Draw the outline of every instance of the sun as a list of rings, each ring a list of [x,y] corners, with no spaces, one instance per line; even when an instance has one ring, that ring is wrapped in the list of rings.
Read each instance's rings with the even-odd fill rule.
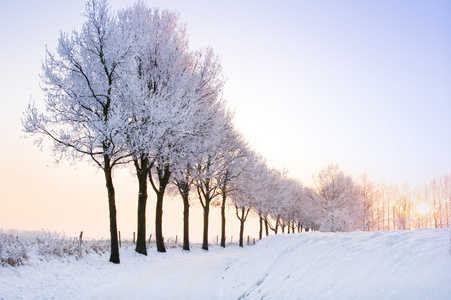
[[[421,203],[417,205],[417,211],[422,214],[426,214],[430,209],[429,204],[425,203]]]

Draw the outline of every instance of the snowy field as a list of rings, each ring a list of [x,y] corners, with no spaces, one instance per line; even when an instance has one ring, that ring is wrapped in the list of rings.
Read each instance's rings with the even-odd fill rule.
[[[225,249],[214,246],[207,252],[195,246],[190,253],[177,248],[170,248],[164,255],[151,248],[147,257],[134,253],[133,247],[121,248],[121,265],[108,264],[109,255],[90,254],[78,260],[73,257],[45,260],[32,257],[21,267],[0,267],[0,299],[263,299],[451,299],[451,253],[450,232],[445,229],[420,229],[415,231],[331,233],[312,232],[293,235],[278,235],[265,238],[254,246],[242,248],[232,246]]]

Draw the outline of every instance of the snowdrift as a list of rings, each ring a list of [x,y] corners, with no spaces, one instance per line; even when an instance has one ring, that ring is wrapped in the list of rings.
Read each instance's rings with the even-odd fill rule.
[[[377,232],[331,233],[312,232],[294,235],[283,235],[271,236],[262,240],[243,257],[228,268],[221,283],[222,299],[229,299],[367,299],[451,299],[451,247],[449,230],[419,229],[412,231]]]
[[[56,258],[52,260],[42,260],[38,256],[21,267],[0,267],[0,299],[241,299],[451,299],[451,251],[450,234],[447,229],[420,229],[412,231],[333,233],[314,232],[297,234],[271,236],[263,239],[254,246],[242,248],[232,246],[225,249],[213,245],[208,253],[195,245],[190,253],[177,248],[170,248],[166,254],[157,253],[155,249],[150,249],[147,257],[135,253],[132,246],[121,249],[121,265],[108,263],[108,253],[100,254],[90,253],[78,260],[71,258]]]

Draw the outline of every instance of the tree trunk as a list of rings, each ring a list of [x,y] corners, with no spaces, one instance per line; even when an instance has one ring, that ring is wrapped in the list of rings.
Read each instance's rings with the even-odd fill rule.
[[[162,229],[162,225],[163,205],[163,194],[161,191],[157,193],[156,211],[155,228],[157,252],[166,252],[164,244]]]
[[[224,247],[225,247],[226,239],[225,232],[226,220],[225,211],[226,199],[226,195],[225,191],[223,191],[222,196],[221,215],[221,246]]]
[[[203,207],[204,211],[204,217],[203,238],[203,242],[202,249],[204,250],[208,250],[208,231],[209,213],[209,207],[210,203],[209,199],[205,199],[205,206]]]
[[[162,169],[157,167],[157,172],[159,184],[159,188],[156,187],[153,180],[151,175],[149,171],[149,177],[153,188],[156,193],[157,197],[156,206],[155,229],[156,240],[157,250],[159,252],[166,252],[164,244],[162,229],[163,204],[164,193],[166,187],[169,182],[170,174],[169,168],[170,167],[166,166]]]
[[[269,234],[269,227],[268,222],[265,216],[264,220],[265,226],[265,233],[267,237]]]
[[[236,207],[236,215],[240,222],[240,229],[239,246],[242,247],[244,246],[244,224],[247,218],[250,208],[242,207],[240,208]],[[241,212],[241,216],[240,214]]]
[[[184,210],[183,213],[183,250],[187,250],[188,251],[190,250],[189,241],[189,209],[190,205],[189,204],[189,200],[190,184],[184,181],[178,181],[177,179],[176,183],[176,187],[177,186],[183,201]]]
[[[109,261],[115,263],[120,264],[119,251],[118,238],[117,225],[117,221],[116,214],[117,216],[115,201],[115,192],[113,184],[111,168],[109,155],[104,155],[104,171],[108,196],[109,212],[110,226],[111,248],[110,258]]]
[[[244,243],[244,224],[245,220],[243,219],[244,220],[240,220],[240,233],[239,246],[242,247],[243,247]],[[244,208],[242,213],[244,214]]]
[[[259,215],[259,240],[263,239],[262,238],[263,230],[263,219],[261,215]]]
[[[183,204],[184,204],[183,219],[183,234],[184,232],[183,239],[183,250],[184,250],[190,251],[189,240],[189,199],[188,192],[187,191],[182,194]]]
[[[135,251],[141,254],[147,255],[146,242],[146,206],[148,194],[147,193],[147,182],[148,162],[146,158],[141,158],[141,166],[139,166],[138,160],[134,160],[135,165],[137,173],[139,188],[138,202],[137,221],[137,235],[136,246]]]

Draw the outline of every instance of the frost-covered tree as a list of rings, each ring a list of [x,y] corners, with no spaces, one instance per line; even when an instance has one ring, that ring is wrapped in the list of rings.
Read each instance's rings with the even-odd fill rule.
[[[223,167],[218,174],[218,187],[221,198],[220,202],[221,212],[221,240],[220,245],[225,248],[226,238],[226,210],[227,198],[234,190],[236,185],[233,183],[236,181],[240,181],[243,170],[247,168],[251,157],[253,155],[249,149],[247,143],[241,135],[235,128],[231,127],[229,130],[225,131],[226,137],[223,144]]]
[[[172,174],[177,171],[181,164],[185,167],[191,165],[192,154],[202,150],[194,144],[205,136],[213,119],[223,82],[221,78],[221,69],[216,57],[211,49],[193,52],[189,50],[185,26],[179,22],[177,14],[166,10],[150,9],[142,2],[122,11],[119,15],[122,36],[130,46],[130,52],[127,73],[124,77],[124,84],[128,87],[123,95],[129,122],[125,134],[129,151],[133,156],[134,163],[139,184],[138,209],[138,228],[137,251],[145,254],[145,213],[147,194],[146,176],[149,178],[151,185],[157,196],[155,221],[157,250],[165,253],[162,230],[163,199]],[[188,182],[180,182],[180,188],[188,189]]]
[[[257,157],[258,162],[254,171],[254,176],[256,185],[255,190],[256,195],[255,200],[254,210],[259,217],[259,238],[261,239],[263,235],[263,228],[265,228],[265,232],[267,237],[269,234],[269,228],[267,220],[266,222],[269,212],[269,204],[272,198],[271,192],[271,188],[273,183],[273,178],[271,170],[269,169],[265,160],[260,156]]]
[[[219,178],[223,171],[227,166],[224,154],[227,150],[228,142],[228,136],[227,131],[230,130],[231,122],[231,115],[227,110],[221,115],[223,116],[217,118],[215,123],[211,128],[214,133],[207,142],[210,145],[206,148],[207,150],[198,157],[194,167],[194,180],[193,182],[196,187],[196,191],[201,205],[203,209],[203,238],[202,249],[208,250],[208,239],[209,217],[210,207],[212,203],[220,193],[219,185],[220,181]]]
[[[205,105],[204,107],[200,107],[199,116],[203,113],[206,113],[210,116],[206,119],[200,118],[197,119],[199,127],[197,131],[192,135],[186,137],[181,143],[184,147],[175,153],[171,169],[173,173],[172,178],[173,183],[179,192],[182,199],[184,208],[183,215],[183,250],[190,250],[189,243],[189,218],[190,196],[195,179],[199,179],[199,173],[198,164],[206,153],[212,153],[211,150],[216,148],[215,142],[216,130],[210,130],[216,128],[214,124],[216,121],[221,119],[224,112],[223,102],[218,102],[213,106]]]
[[[210,121],[199,123],[203,129],[187,140],[183,142],[184,150],[177,153],[177,160],[172,169],[174,172],[173,177],[173,183],[177,188],[182,198],[184,207],[183,228],[184,235],[183,242],[183,250],[189,250],[189,213],[190,201],[189,197],[193,184],[203,184],[201,179],[204,175],[199,167],[204,156],[209,154],[213,156],[217,155],[216,151],[222,151],[218,148],[217,131],[215,129],[219,125],[214,122],[222,119],[227,112],[222,102],[218,102],[215,106],[208,106],[202,109],[212,115],[207,119]],[[224,202],[226,196],[229,192],[228,183],[235,175],[239,171],[229,164],[227,166],[232,170],[228,173],[226,168],[220,168],[217,173],[217,177],[209,182],[213,182],[217,183],[217,187],[212,187],[218,190],[218,194],[214,193],[208,204],[220,193],[223,197]],[[225,154],[222,158],[222,162],[216,162],[222,166],[228,161],[226,157],[231,154]],[[220,130],[225,134],[229,134],[229,126],[224,126]],[[211,124],[205,127],[206,122]]]
[[[221,92],[224,81],[222,77],[222,69],[218,58],[211,49],[207,48],[193,53],[191,64],[189,69],[191,76],[188,87],[180,97],[173,98],[177,102],[172,105],[171,122],[169,122],[164,135],[152,152],[152,156],[155,162],[154,166],[159,184],[159,188],[151,181],[153,187],[157,194],[156,234],[158,246],[158,238],[161,238],[162,249],[164,249],[161,227],[162,217],[162,205],[164,190],[169,182],[171,174],[186,167],[196,165],[206,155],[216,156],[217,131],[223,132],[230,122],[230,118],[224,107],[224,103],[221,97]]]
[[[218,162],[219,158],[216,154],[212,153],[208,153],[201,160],[200,158],[196,166],[196,177],[195,181],[198,198],[203,209],[203,238],[202,249],[208,250],[208,236],[210,204],[219,194],[217,187],[217,174],[218,170],[216,168],[220,162]]]
[[[277,234],[280,226],[283,225],[283,216],[285,208],[286,197],[288,196],[288,192],[286,188],[286,170],[282,171],[275,169],[271,169],[271,183],[269,187],[270,191],[269,193],[271,196],[269,200],[266,205],[268,206],[268,214],[265,220],[271,230],[276,234]]]
[[[199,50],[193,53],[193,58],[192,70],[195,81],[193,85],[194,89],[194,95],[195,111],[191,120],[191,133],[178,141],[181,146],[174,156],[173,164],[174,182],[181,194],[184,206],[183,221],[184,240],[183,245],[183,250],[189,250],[189,194],[196,175],[199,175],[194,168],[204,155],[211,152],[216,148],[217,136],[217,130],[223,130],[227,127],[222,126],[223,122],[230,122],[230,117],[223,100],[221,96],[224,79],[222,73],[222,68],[218,58],[210,47],[203,50]]]
[[[369,231],[372,226],[373,220],[373,210],[374,184],[369,178],[367,174],[363,174],[360,179],[359,186],[360,190],[360,194],[363,204],[363,230]]]
[[[168,157],[166,149],[172,146],[180,136],[187,122],[182,121],[192,117],[192,109],[189,105],[193,94],[190,54],[188,48],[188,41],[184,26],[178,22],[178,15],[172,12],[149,8],[142,2],[120,12],[119,17],[121,28],[121,32],[130,46],[131,55],[128,64],[128,74],[124,77],[124,81],[127,86],[127,91],[124,95],[124,101],[128,106],[127,110],[129,123],[126,132],[128,149],[133,156],[134,163],[139,184],[138,209],[138,234],[136,251],[145,254],[146,250],[145,243],[145,213],[147,197],[147,187],[146,178],[148,177],[157,196],[156,217],[156,238],[158,251],[165,252],[161,226],[162,214],[162,202],[166,186],[169,182],[170,175]],[[155,168],[155,177],[151,176],[151,167]]]
[[[304,216],[303,213],[305,209],[305,198],[302,184],[298,181],[292,178],[286,178],[284,183],[286,199],[285,200],[284,208],[282,212],[282,224],[287,227],[289,233],[294,233],[296,228],[302,221]]]
[[[241,160],[243,160],[241,169],[236,178],[231,183],[231,191],[232,203],[235,208],[237,217],[240,223],[239,246],[243,248],[244,240],[244,226],[250,211],[258,204],[257,199],[261,186],[261,173],[266,171],[264,161],[255,153],[248,150],[246,156]]]
[[[302,197],[300,213],[300,218],[298,221],[299,232],[304,228],[305,230],[316,229],[318,228],[318,220],[321,213],[320,207],[318,206],[314,195],[315,193],[313,189],[309,187],[303,187],[302,190],[303,195]]]
[[[352,177],[345,175],[343,171],[340,171],[338,165],[334,164],[329,164],[326,168],[322,169],[314,178],[315,201],[319,206],[321,213],[319,222],[321,231],[330,231],[334,232],[341,231],[350,231],[355,230],[361,227],[363,216],[362,200],[360,195],[360,191],[357,184],[353,181]]]
[[[86,19],[80,32],[74,30],[71,34],[61,33],[58,43],[56,54],[48,50],[43,65],[43,75],[45,112],[40,114],[34,106],[30,105],[23,118],[24,132],[41,135],[37,143],[41,143],[43,137],[50,137],[54,141],[53,152],[58,161],[64,156],[74,161],[88,158],[104,172],[108,196],[111,248],[110,262],[120,263],[117,232],[115,195],[112,172],[115,166],[125,163],[128,155],[123,137],[121,133],[126,123],[122,109],[122,100],[123,86],[120,81],[124,71],[123,66],[129,54],[129,48],[121,42],[118,34],[117,23],[105,0],[89,0],[84,15]]]
[[[186,162],[184,165],[184,169],[180,168],[173,177],[173,183],[176,187],[182,198],[184,210],[183,211],[183,250],[190,251],[189,232],[189,219],[190,197],[191,188],[193,181],[192,174],[193,170],[190,162]]]

